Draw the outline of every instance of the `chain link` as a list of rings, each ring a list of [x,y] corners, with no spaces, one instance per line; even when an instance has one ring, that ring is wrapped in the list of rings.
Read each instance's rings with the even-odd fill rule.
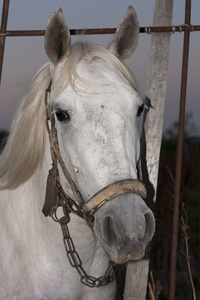
[[[97,278],[87,274],[82,265],[82,262],[76,250],[72,239],[70,235],[69,229],[67,224],[68,224],[70,220],[70,215],[69,217],[70,212],[68,208],[64,205],[60,203],[60,204],[56,205],[52,210],[52,218],[54,221],[59,223],[61,227],[63,236],[63,240],[67,256],[71,266],[76,269],[80,276],[80,281],[85,285],[92,288],[94,287],[98,287],[103,286],[112,281],[112,277],[111,274],[114,263],[110,261],[108,266],[104,275]],[[58,218],[57,213],[57,209],[62,206],[64,215],[60,218]]]

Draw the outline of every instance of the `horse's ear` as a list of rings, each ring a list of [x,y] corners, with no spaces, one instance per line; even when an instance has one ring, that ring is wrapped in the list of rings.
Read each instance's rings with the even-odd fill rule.
[[[109,50],[116,56],[120,59],[123,60],[129,57],[136,47],[138,42],[139,30],[139,24],[136,12],[135,11],[132,6],[129,6],[117,29],[115,34],[108,46],[108,50]]]
[[[65,22],[62,12],[61,8],[54,13],[48,22],[45,34],[45,46],[46,52],[51,61],[55,64],[56,64],[61,61],[64,56],[66,56],[69,49],[71,39],[70,34],[68,27]]]

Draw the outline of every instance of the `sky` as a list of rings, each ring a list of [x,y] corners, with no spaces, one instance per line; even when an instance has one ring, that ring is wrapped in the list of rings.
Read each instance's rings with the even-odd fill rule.
[[[67,24],[70,29],[88,28],[117,27],[128,6],[132,5],[136,10],[141,27],[151,26],[153,18],[154,4],[154,0],[10,0],[9,16],[7,30],[38,30],[45,29],[48,20],[55,10],[61,7]],[[6,39],[6,43],[3,67],[2,80],[0,91],[0,130],[3,129],[9,130],[15,109],[16,104],[26,85],[41,66],[48,61],[44,48],[44,37],[10,37]],[[167,88],[164,123],[164,131],[169,128],[174,121],[178,120],[179,110],[181,73],[183,40],[183,33],[175,33],[171,35],[171,43],[169,65]],[[199,74],[200,66],[200,32],[192,32],[190,39],[190,50],[188,80],[187,94],[186,113],[193,113],[193,121],[196,125],[196,131],[191,133],[191,135],[200,135],[200,78]],[[140,34],[138,46],[132,55],[126,62],[128,66],[133,72],[136,78],[141,96],[145,98],[145,93],[149,63],[149,56],[151,36],[143,33]],[[184,24],[184,20],[185,0],[174,0],[173,25],[180,25]],[[200,0],[192,0],[191,24],[196,25],[200,25]],[[87,36],[87,39],[106,47],[112,35]],[[0,10],[2,10],[3,0],[0,0]],[[79,37],[73,37],[73,42]]]

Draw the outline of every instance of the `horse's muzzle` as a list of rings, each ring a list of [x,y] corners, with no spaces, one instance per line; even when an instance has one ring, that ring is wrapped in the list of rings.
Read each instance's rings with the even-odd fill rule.
[[[94,231],[98,239],[111,260],[117,263],[124,263],[129,260],[138,260],[144,257],[146,248],[153,236],[155,228],[155,220],[152,212],[141,198],[141,197],[132,193],[122,195],[117,197],[101,207],[95,215]]]

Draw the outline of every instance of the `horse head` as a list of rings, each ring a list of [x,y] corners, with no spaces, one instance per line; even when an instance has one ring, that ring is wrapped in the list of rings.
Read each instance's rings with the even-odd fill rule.
[[[123,263],[129,260],[138,260],[144,257],[146,248],[153,236],[155,224],[153,214],[144,201],[145,188],[138,180],[138,170],[137,166],[140,154],[140,143],[138,125],[139,116],[142,110],[143,102],[136,89],[133,77],[125,66],[122,61],[131,55],[137,44],[139,29],[137,17],[133,8],[129,7],[107,49],[88,43],[82,39],[71,46],[70,33],[60,9],[54,13],[47,25],[45,43],[46,52],[50,60],[50,67],[52,82],[50,101],[52,112],[55,117],[55,126],[57,130],[58,142],[62,159],[69,172],[72,179],[81,194],[85,204],[85,210],[90,210],[91,200],[97,201],[96,193],[102,203],[93,213],[94,221],[93,229],[96,237],[111,260],[117,263]],[[73,198],[72,189],[61,174],[61,181],[68,195]],[[119,184],[112,192],[110,187],[117,182],[121,182],[124,190],[120,192]],[[109,194],[109,201],[104,201],[105,197],[102,188]],[[124,181],[131,183],[131,188],[125,186]],[[97,206],[92,204],[92,209]]]

